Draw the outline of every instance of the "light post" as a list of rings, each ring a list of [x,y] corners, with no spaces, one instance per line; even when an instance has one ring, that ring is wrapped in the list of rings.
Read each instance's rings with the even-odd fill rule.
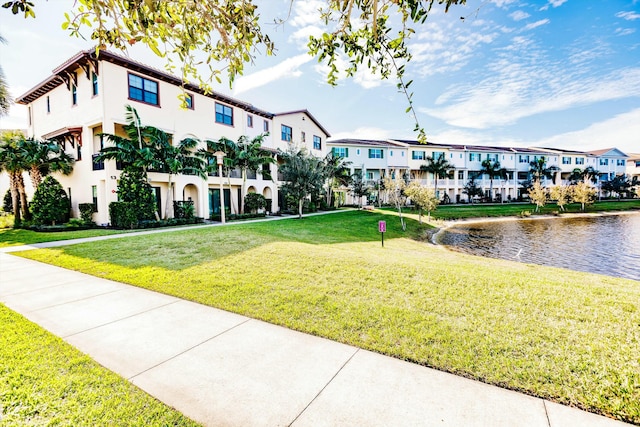
[[[223,160],[226,155],[223,151],[218,151],[214,153],[216,157],[219,173],[220,199],[220,203],[221,223],[225,225],[225,207],[224,200],[223,183],[222,168],[223,164]]]

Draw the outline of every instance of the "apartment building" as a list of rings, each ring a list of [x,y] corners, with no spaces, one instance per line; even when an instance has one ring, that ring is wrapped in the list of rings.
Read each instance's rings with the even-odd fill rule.
[[[629,175],[630,179],[636,178],[640,182],[640,153],[633,153],[635,154],[630,154],[626,164],[626,173]]]
[[[18,98],[16,102],[28,106],[28,136],[40,139],[55,140],[77,160],[71,176],[56,176],[71,197],[73,216],[79,216],[78,203],[94,203],[97,211],[93,220],[102,225],[109,222],[108,205],[117,199],[116,191],[121,170],[115,162],[94,163],[93,159],[108,142],[99,135],[105,133],[125,136],[125,105],[129,104],[137,110],[143,124],[156,127],[170,134],[173,141],[177,142],[188,137],[200,140],[204,149],[206,140],[219,140],[222,136],[236,141],[242,134],[251,138],[267,132],[263,146],[274,153],[292,143],[304,146],[312,153],[321,156],[327,152],[326,140],[331,134],[305,109],[280,113],[272,113],[240,100],[218,93],[206,93],[196,85],[184,82],[179,78],[117,54],[92,49],[80,52],[53,70],[52,75]],[[212,176],[205,180],[196,176],[180,175],[171,179],[175,182],[173,200],[193,200],[197,216],[208,217],[219,212],[220,177]],[[267,210],[275,212],[280,209],[278,198],[278,182],[267,177],[277,177],[275,165],[267,165],[269,174],[260,171],[248,174],[247,191],[263,194],[271,203]],[[237,211],[242,183],[239,171],[234,171],[229,178],[222,178],[227,208]],[[156,194],[161,213],[165,211],[168,174],[150,171],[149,177]]]
[[[493,198],[507,200],[517,199],[520,195],[522,182],[530,179],[531,162],[544,158],[547,167],[555,167],[558,171],[553,178],[543,178],[543,185],[548,186],[568,183],[569,176],[576,168],[584,170],[588,166],[598,171],[598,180],[597,187],[601,183],[626,172],[627,155],[616,148],[587,152],[542,148],[499,147],[428,143],[422,144],[414,140],[376,140],[342,139],[327,142],[333,152],[351,163],[352,172],[361,171],[364,179],[375,182],[388,175],[395,176],[399,174],[413,180],[419,180],[423,185],[435,187],[437,179],[438,195],[441,199],[447,197],[452,202],[468,201],[467,196],[462,192],[466,183],[473,177],[488,197],[490,189],[493,185]],[[446,159],[454,168],[447,178],[441,179],[421,170],[421,166],[426,165],[426,157]],[[488,159],[500,162],[501,167],[506,168],[506,176],[502,178],[494,178],[492,183],[488,176],[482,173],[482,162]]]

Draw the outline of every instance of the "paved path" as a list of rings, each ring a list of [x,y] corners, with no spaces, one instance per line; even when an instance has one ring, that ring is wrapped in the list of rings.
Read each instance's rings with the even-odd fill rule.
[[[417,365],[162,294],[17,257],[0,252],[0,302],[57,335],[155,397],[207,426],[496,426],[579,426],[592,427],[621,426],[625,424],[583,411]]]

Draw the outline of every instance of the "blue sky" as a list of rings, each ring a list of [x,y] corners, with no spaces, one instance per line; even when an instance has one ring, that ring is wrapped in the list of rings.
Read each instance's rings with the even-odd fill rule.
[[[626,152],[640,152],[640,0],[487,0],[468,0],[467,6],[453,7],[447,15],[436,7],[424,25],[420,27],[410,43],[414,58],[406,72],[413,80],[414,103],[430,141],[441,143],[556,147],[580,150],[617,147]],[[406,99],[397,92],[394,81],[383,81],[366,71],[359,72],[354,78],[342,80],[337,88],[325,84],[326,68],[304,52],[308,36],[322,31],[316,10],[324,2],[315,0],[295,1],[290,18],[281,27],[270,24],[274,18],[286,17],[289,0],[261,0],[260,6],[265,29],[276,43],[278,55],[271,57],[259,56],[230,89],[226,84],[214,86],[215,90],[234,96],[273,113],[306,108],[331,132],[333,137],[386,138],[413,138],[413,120],[405,113]],[[0,11],[1,32],[9,44],[0,47],[0,61],[14,95],[20,95],[48,76],[51,70],[78,51],[93,46],[90,42],[69,37],[60,27],[64,12],[73,1],[50,0],[37,3],[37,20],[28,20]],[[17,105],[9,117],[0,119],[0,128],[26,128],[26,111]],[[128,53],[134,58],[162,69],[163,61],[137,47]]]

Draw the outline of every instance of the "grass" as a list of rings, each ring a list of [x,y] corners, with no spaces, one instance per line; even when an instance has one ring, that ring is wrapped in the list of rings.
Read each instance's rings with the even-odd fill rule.
[[[53,232],[38,232],[30,230],[8,228],[10,229],[0,229],[0,247],[27,245],[38,243],[75,239],[125,233],[130,231],[125,230],[90,229],[69,231]]]
[[[132,237],[22,253],[26,257],[181,297],[302,331],[606,415],[629,422],[640,423],[640,284],[635,281],[459,254],[406,237],[419,237],[425,230],[409,219],[407,233],[403,235],[397,218],[379,213],[353,211],[301,219],[197,229],[170,233]],[[387,219],[386,246],[382,249],[376,221]]]
[[[540,214],[549,215],[559,211],[558,207],[554,204],[549,204],[541,208],[539,213],[535,213],[535,205],[519,203],[507,203],[503,204],[495,204],[455,205],[442,205],[432,212],[432,217],[436,219],[450,220],[455,219],[462,219],[480,217],[517,216],[524,211],[528,211],[532,214]],[[598,212],[628,210],[640,210],[640,200],[634,200],[630,201],[602,201],[586,207],[585,212]],[[575,203],[565,206],[567,213],[576,213],[581,212],[581,208],[580,204]]]
[[[99,365],[91,359],[63,341],[0,304],[0,323],[3,329],[0,338],[0,425],[5,426],[26,426],[55,425],[84,426],[130,425],[149,426],[195,426],[199,425],[155,399],[117,375]]]

